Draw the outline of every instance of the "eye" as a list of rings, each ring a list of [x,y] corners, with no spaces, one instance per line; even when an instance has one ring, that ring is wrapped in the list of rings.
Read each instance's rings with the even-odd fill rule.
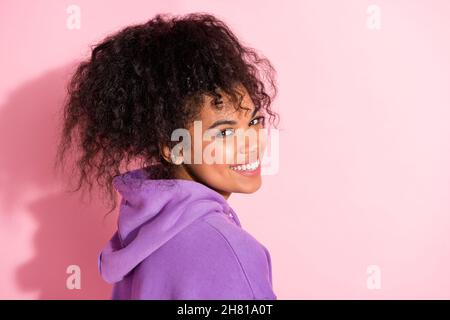
[[[260,116],[256,118],[254,118],[254,119],[250,121],[250,125],[262,124],[263,127],[265,123],[265,116]],[[255,122],[256,120],[256,124]]]
[[[232,128],[226,128],[228,129],[221,130],[217,135],[218,138],[227,136],[233,133],[234,131],[234,129]],[[229,133],[230,133],[230,134],[226,134]]]

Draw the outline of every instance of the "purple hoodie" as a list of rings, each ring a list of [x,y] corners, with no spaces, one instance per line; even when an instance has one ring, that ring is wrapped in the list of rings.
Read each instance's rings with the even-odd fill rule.
[[[272,288],[271,258],[268,250],[252,236],[242,228],[238,217],[223,196],[214,190],[198,182],[178,179],[166,180],[150,180],[143,169],[136,169],[114,177],[113,184],[122,197],[118,220],[118,229],[99,256],[99,270],[105,281],[114,285],[111,299],[278,299]]]

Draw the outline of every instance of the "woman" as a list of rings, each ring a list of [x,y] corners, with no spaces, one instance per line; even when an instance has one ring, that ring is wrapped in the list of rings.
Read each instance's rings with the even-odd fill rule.
[[[64,109],[62,139],[58,151],[57,163],[61,165],[75,134],[82,155],[75,164],[80,174],[78,188],[96,182],[105,187],[114,203],[110,212],[116,207],[115,190],[120,193],[121,199],[117,231],[99,255],[99,270],[105,281],[114,284],[112,299],[277,299],[273,291],[270,254],[264,246],[243,229],[236,214],[227,201],[232,193],[254,193],[261,185],[261,157],[265,145],[263,132],[266,118],[271,122],[279,116],[269,108],[277,92],[274,79],[275,71],[269,61],[243,45],[222,21],[207,13],[193,13],[179,18],[160,13],[144,24],[129,26],[106,38],[96,45],[89,60],[80,63],[68,86],[68,98]],[[136,159],[142,160],[140,168],[120,173],[120,166]],[[173,139],[181,128],[184,139]],[[245,136],[250,131],[257,134]]]

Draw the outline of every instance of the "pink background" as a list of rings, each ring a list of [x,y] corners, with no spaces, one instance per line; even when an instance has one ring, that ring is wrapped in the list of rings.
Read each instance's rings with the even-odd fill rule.
[[[96,255],[113,232],[115,215],[102,220],[106,208],[101,200],[81,201],[79,195],[64,193],[61,179],[52,174],[51,167],[56,141],[56,112],[61,106],[68,73],[76,62],[88,54],[90,44],[131,23],[143,22],[161,12],[180,14],[197,11],[210,12],[225,20],[245,43],[256,48],[270,58],[277,69],[280,94],[274,105],[281,113],[279,169],[277,174],[263,177],[263,187],[253,195],[232,195],[230,200],[245,228],[270,250],[272,256],[274,289],[280,299],[337,299],[450,298],[450,41],[450,1],[400,0],[378,1],[351,0],[333,1],[84,1],[33,1],[1,0],[0,8],[0,299],[94,298],[108,299],[111,287],[98,276]],[[81,290],[67,290],[66,285],[66,267],[72,264],[81,266]],[[66,9],[71,3],[81,7],[81,30],[71,30],[66,27]],[[381,11],[381,30],[367,28],[367,6],[377,4]],[[381,288],[372,290],[367,285],[367,267],[376,264],[381,271]]]

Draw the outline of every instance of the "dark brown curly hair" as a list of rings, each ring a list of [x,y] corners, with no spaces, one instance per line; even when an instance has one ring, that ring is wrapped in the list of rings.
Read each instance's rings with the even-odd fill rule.
[[[162,147],[176,144],[170,138],[174,129],[187,127],[199,113],[205,95],[212,96],[215,105],[220,108],[221,97],[219,89],[226,93],[239,107],[243,96],[236,90],[236,85],[243,84],[257,109],[262,109],[269,117],[269,122],[273,124],[278,115],[269,108],[277,93],[275,82],[275,69],[267,59],[249,47],[243,46],[225,23],[209,13],[192,13],[180,17],[167,14],[158,14],[146,23],[128,26],[94,45],[90,57],[78,64],[67,86],[67,95],[62,112],[61,140],[57,149],[55,168],[67,167],[67,151],[73,147],[79,152],[72,172],[79,175],[76,191],[88,184],[90,193],[94,179],[106,191],[113,203],[110,213],[116,206],[115,192],[112,185],[113,178],[121,173],[120,169],[125,163],[127,171],[130,161],[140,160],[143,168],[155,163],[160,163],[159,170],[153,172],[152,179],[172,179],[174,165],[162,158]]]

